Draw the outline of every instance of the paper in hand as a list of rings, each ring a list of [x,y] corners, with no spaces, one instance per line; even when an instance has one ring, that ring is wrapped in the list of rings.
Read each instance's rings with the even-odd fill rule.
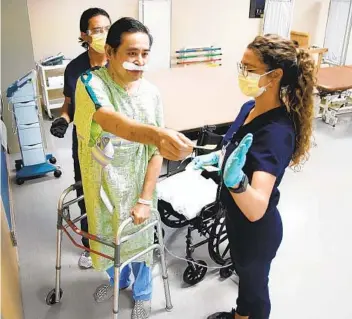
[[[208,145],[201,146],[195,145],[193,145],[193,148],[198,149],[208,150],[211,151],[216,149],[217,145],[208,144]]]

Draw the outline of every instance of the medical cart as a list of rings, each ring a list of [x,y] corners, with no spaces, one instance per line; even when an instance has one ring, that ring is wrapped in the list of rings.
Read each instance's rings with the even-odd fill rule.
[[[38,103],[37,86],[37,72],[33,69],[27,74],[12,84],[7,90],[7,96],[9,103],[9,110],[11,104],[13,109],[9,111],[13,112],[15,126],[14,131],[18,134],[18,138],[22,159],[15,161],[16,173],[16,181],[18,185],[23,184],[26,179],[42,176],[50,172],[54,172],[54,176],[58,178],[62,173],[55,164],[57,159],[51,154],[45,154]]]
[[[64,75],[65,69],[70,60],[62,60],[60,64],[50,65],[37,64],[37,68],[39,75],[41,89],[42,95],[42,99],[45,111],[50,119],[53,119],[53,116],[51,112],[54,109],[61,108],[64,101],[64,97],[62,93],[64,86]]]

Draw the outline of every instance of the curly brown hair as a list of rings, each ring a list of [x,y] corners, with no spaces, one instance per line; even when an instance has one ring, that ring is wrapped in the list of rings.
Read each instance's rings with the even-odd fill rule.
[[[252,49],[267,67],[267,71],[278,69],[282,69],[283,73],[280,84],[280,97],[291,115],[296,131],[296,141],[295,150],[292,159],[292,164],[295,165],[305,161],[308,157],[309,148],[310,150],[314,114],[313,95],[314,86],[316,81],[315,76],[315,63],[308,51],[300,48],[296,48],[293,42],[276,35],[269,35],[262,36],[258,36],[248,45],[248,49]]]

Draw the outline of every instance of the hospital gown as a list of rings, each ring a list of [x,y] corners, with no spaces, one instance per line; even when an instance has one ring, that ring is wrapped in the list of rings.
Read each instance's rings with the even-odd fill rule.
[[[94,112],[101,107],[108,107],[142,123],[163,127],[163,114],[161,101],[158,89],[144,79],[140,80],[134,93],[130,95],[112,80],[106,68],[103,67],[97,70],[88,71],[81,76],[77,83],[76,96],[76,109],[74,121],[77,128],[77,134],[79,142],[79,157],[90,233],[97,235],[110,241],[114,241],[117,230],[122,221],[130,216],[131,209],[135,206],[142,191],[148,164],[153,155],[159,154],[156,146],[127,141],[117,137],[113,137],[114,155],[111,163],[104,168],[92,157],[92,147],[100,143],[103,136],[112,136],[103,130],[93,119]],[[121,258],[122,262],[154,243],[153,228],[140,234],[122,245],[121,250]],[[92,253],[93,267],[103,271],[112,266],[114,262]],[[94,241],[90,241],[91,248],[102,253],[113,256],[114,252],[112,248]],[[114,207],[113,213],[109,212],[100,197],[100,186],[101,184]],[[136,261],[145,262],[149,267],[152,262],[152,253],[149,253]],[[126,229],[125,235],[144,226],[150,220],[139,226],[131,225]],[[154,191],[152,209],[157,209],[157,197]]]

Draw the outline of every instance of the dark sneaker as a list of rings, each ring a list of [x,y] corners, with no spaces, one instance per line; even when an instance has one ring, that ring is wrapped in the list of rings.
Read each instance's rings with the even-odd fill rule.
[[[215,313],[211,315],[206,319],[234,319],[235,314],[235,310],[233,308],[231,312],[221,312]]]

